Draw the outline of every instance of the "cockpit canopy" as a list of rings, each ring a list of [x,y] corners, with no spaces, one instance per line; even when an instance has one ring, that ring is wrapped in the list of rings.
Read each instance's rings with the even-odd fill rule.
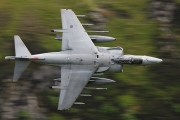
[[[116,58],[115,58],[111,60],[119,64],[142,64],[143,63],[143,59],[132,55],[123,55],[123,56]]]

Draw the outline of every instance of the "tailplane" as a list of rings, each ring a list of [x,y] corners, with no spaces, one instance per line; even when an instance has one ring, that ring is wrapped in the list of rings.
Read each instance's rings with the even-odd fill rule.
[[[15,63],[14,74],[13,78],[13,82],[14,82],[18,81],[24,71],[28,66],[30,63],[30,61],[26,61],[16,60]]]
[[[16,57],[24,57],[31,56],[31,54],[25,45],[22,41],[20,37],[16,35],[14,37],[15,51]]]
[[[25,45],[22,41],[20,37],[16,35],[14,36],[15,52],[15,56],[16,54],[15,58],[23,58],[30,57],[31,55],[31,54]],[[22,60],[20,59],[16,59],[14,71],[13,82],[19,81],[18,80],[24,71],[30,63],[30,61]]]

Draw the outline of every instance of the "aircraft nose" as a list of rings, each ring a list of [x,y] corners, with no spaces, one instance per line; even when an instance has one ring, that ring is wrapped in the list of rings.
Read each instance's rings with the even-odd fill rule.
[[[163,62],[163,60],[158,58],[157,58],[156,62],[159,63]]]
[[[147,57],[147,61],[149,61],[151,63],[160,63],[164,60],[158,58],[152,57]]]

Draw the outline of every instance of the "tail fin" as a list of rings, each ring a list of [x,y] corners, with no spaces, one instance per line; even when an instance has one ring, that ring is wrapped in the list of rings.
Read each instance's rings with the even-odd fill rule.
[[[14,37],[15,49],[15,53],[16,57],[23,57],[21,58],[31,56],[31,54],[27,48],[26,48],[25,44],[24,44],[19,36],[15,35]],[[23,72],[27,67],[30,63],[30,61],[23,61],[19,59],[17,59],[15,63],[14,73],[13,82],[19,81],[18,80],[22,74]]]

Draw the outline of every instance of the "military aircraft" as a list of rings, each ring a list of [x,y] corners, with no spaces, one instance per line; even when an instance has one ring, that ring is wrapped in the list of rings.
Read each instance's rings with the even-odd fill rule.
[[[96,47],[93,42],[103,42],[112,41],[116,39],[111,37],[105,36],[100,36],[96,35],[92,36],[89,36],[83,26],[78,19],[74,12],[70,9],[61,9],[62,30],[52,30],[52,32],[62,32],[62,37],[59,35],[55,36],[57,40],[62,40],[62,48],[60,52],[53,52],[31,55],[31,54],[22,41],[19,36],[15,35],[14,37],[15,49],[15,56],[6,56],[5,59],[10,60],[12,59],[15,60],[15,67],[14,71],[13,82],[18,81],[22,73],[31,62],[35,62],[44,63],[49,65],[61,67],[61,78],[55,79],[56,83],[61,83],[54,86],[50,87],[60,89],[60,96],[58,106],[58,110],[65,110],[70,108],[74,104],[84,104],[80,102],[75,102],[79,95],[84,96],[91,96],[86,94],[80,94],[85,87],[89,83],[95,83],[99,84],[104,83],[111,83],[116,81],[104,78],[92,77],[94,74],[101,73],[106,71],[119,72],[123,72],[123,64],[137,65],[141,65],[145,66],[151,64],[159,63],[163,60],[158,58],[148,56],[126,55],[123,54],[123,47]],[[93,88],[96,89],[104,89],[102,88]],[[88,89],[93,89],[92,87]]]

